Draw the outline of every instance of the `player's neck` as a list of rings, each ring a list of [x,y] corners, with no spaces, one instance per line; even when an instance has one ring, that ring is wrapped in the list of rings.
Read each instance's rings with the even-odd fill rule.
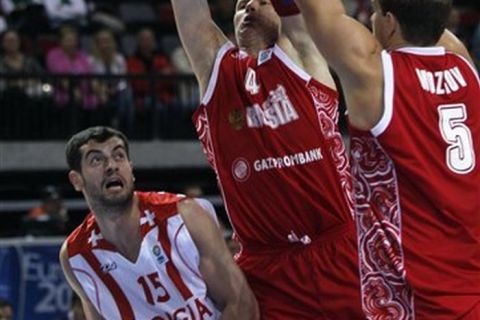
[[[115,246],[121,254],[132,262],[136,261],[141,244],[140,223],[139,221],[140,217],[140,210],[138,204],[138,197],[134,196],[131,206],[127,207],[125,212],[115,215],[96,215],[96,220],[104,239]]]
[[[257,57],[260,51],[264,50],[272,46],[274,44],[272,43],[268,43],[259,38],[258,38],[254,41],[249,41],[249,43],[247,43],[239,44],[239,48],[250,56],[255,57]]]

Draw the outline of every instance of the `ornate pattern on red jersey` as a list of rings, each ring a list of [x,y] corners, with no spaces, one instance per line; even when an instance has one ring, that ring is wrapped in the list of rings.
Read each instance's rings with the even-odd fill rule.
[[[352,188],[350,168],[348,156],[347,156],[342,136],[337,127],[339,115],[338,108],[338,98],[333,98],[332,95],[326,94],[320,90],[315,86],[309,85],[308,87],[311,93],[318,116],[321,129],[325,139],[333,141],[333,146],[329,151],[336,165],[340,178],[340,182],[343,190],[353,218],[354,217],[352,193]]]
[[[209,123],[205,108],[204,112],[200,113],[195,124],[196,130],[198,134],[199,139],[203,142],[202,147],[203,151],[206,156],[209,163],[216,173],[217,173],[213,148],[212,140],[211,140]]]
[[[183,196],[165,193],[149,193],[137,192],[141,214],[139,223],[143,239],[138,257],[135,262],[131,262],[118,253],[114,246],[103,238],[92,213],[87,217],[85,221],[67,240],[70,265],[75,276],[97,311],[106,319],[116,319],[129,320],[133,319],[162,320],[183,318],[209,320],[217,319],[221,315],[207,295],[207,289],[198,267],[199,254],[177,209],[177,203]]]
[[[393,164],[374,137],[363,137],[362,139],[356,138],[351,138],[351,155],[355,203],[355,211],[357,227],[361,286],[362,292],[362,304],[368,319],[382,320],[387,319],[414,320],[414,304],[413,293],[407,281],[401,242],[401,221],[396,174]],[[372,204],[381,214],[371,208]]]

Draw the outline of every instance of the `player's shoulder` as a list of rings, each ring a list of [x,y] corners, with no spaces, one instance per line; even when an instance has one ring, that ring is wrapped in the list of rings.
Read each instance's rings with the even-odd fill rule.
[[[183,199],[185,199],[185,195],[181,194],[177,194],[161,191],[157,192],[137,192],[135,193],[139,200],[139,205],[140,209],[144,214],[147,212],[150,214],[154,214],[157,220],[163,220],[177,213],[178,213],[178,203]]]
[[[89,247],[87,245],[92,233],[96,227],[96,222],[93,214],[90,212],[86,217],[82,223],[69,235],[65,241],[64,246],[67,251],[69,257],[76,255],[84,250]]]

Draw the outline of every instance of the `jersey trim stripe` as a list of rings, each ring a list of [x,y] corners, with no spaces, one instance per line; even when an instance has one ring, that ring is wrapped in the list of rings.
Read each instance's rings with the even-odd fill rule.
[[[211,99],[212,98],[217,81],[221,62],[222,62],[224,56],[228,50],[234,47],[233,43],[229,41],[222,45],[222,46],[219,50],[216,57],[210,78],[205,94],[202,100],[202,104],[207,105]]]
[[[288,68],[301,78],[307,82],[309,82],[310,81],[312,77],[302,69],[296,65],[288,55],[276,44],[274,46],[274,50],[273,50],[276,55]]]
[[[81,273],[83,274],[91,280],[95,289],[95,294],[96,302],[99,313],[102,313],[102,310],[99,295],[99,290],[98,285],[92,275],[91,275],[86,271],[82,269],[76,268],[72,268],[72,271],[77,273]]]
[[[168,235],[168,221],[164,220],[160,226],[159,226],[158,239],[164,249],[166,254],[168,258],[168,262],[166,264],[166,270],[168,275],[178,289],[184,300],[186,301],[192,297],[193,295],[189,288],[185,284],[178,270],[173,263],[172,256],[172,249],[170,241]]]
[[[110,274],[102,272],[101,269],[100,263],[96,257],[94,256],[93,252],[83,252],[81,254],[100,279],[103,281],[113,297],[117,305],[117,307],[123,319],[127,320],[135,318],[133,310],[129,302],[124,293],[118,284],[115,280]]]
[[[438,47],[405,47],[393,50],[395,51],[413,54],[417,55],[434,56],[438,56],[445,55],[446,52],[444,47],[436,46]]]
[[[391,121],[393,114],[393,106],[394,84],[394,73],[392,61],[390,54],[385,51],[382,51],[382,60],[384,76],[384,108],[382,116],[377,124],[371,129],[371,133],[376,137],[382,134],[387,128]]]

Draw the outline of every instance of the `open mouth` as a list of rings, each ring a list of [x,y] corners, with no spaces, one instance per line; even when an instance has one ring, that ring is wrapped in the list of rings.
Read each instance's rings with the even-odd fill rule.
[[[249,15],[245,17],[242,22],[242,26],[248,26],[252,25],[255,21],[255,18],[251,15]]]
[[[121,179],[119,178],[112,178],[108,180],[107,180],[104,185],[106,190],[118,190],[122,189],[124,185]]]

